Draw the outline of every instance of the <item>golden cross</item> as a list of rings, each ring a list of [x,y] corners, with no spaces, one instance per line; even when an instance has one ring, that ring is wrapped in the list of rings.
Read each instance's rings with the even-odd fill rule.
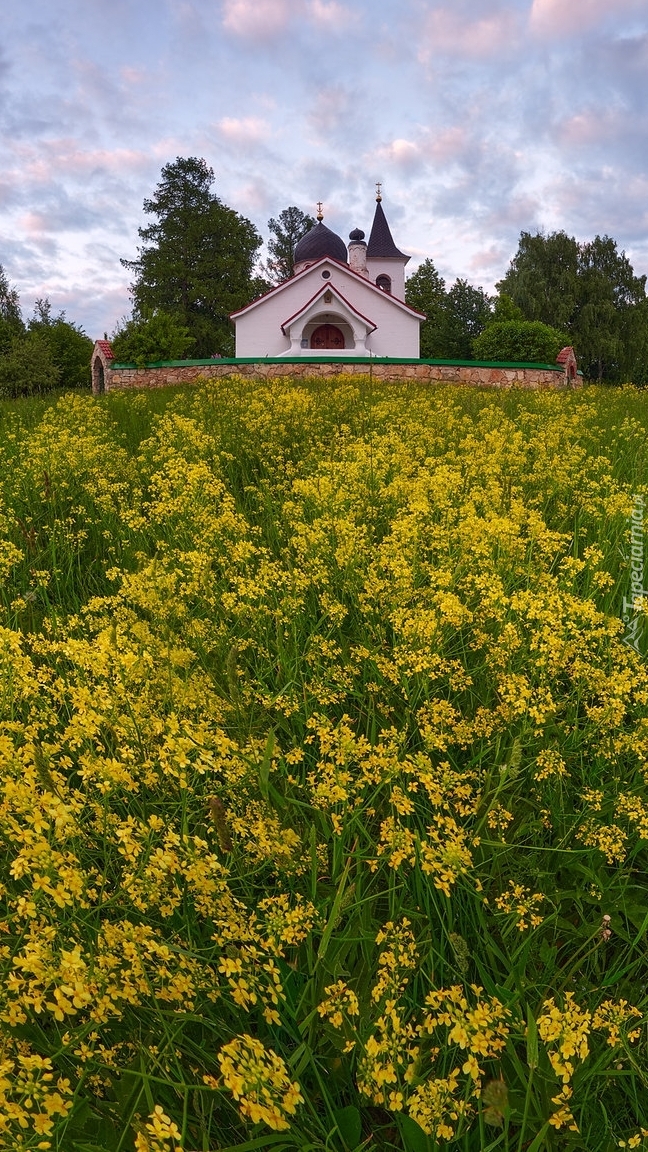
[[[318,211],[317,216],[318,221],[323,221],[322,202],[320,201],[317,202],[317,207]]]
[[[381,186],[382,182],[377,182],[376,185],[376,199],[379,203],[382,199],[381,190]]]

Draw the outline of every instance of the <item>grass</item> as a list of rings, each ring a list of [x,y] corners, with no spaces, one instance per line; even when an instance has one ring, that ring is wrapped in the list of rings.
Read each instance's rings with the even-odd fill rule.
[[[632,389],[553,394],[374,384],[353,378],[296,385],[234,379],[192,388],[0,404],[0,651],[1,1021],[0,1148],[73,1152],[432,1151],[509,1152],[646,1147],[646,852],[648,841],[648,683],[642,615],[621,620],[630,592],[630,524],[646,500],[648,397]]]

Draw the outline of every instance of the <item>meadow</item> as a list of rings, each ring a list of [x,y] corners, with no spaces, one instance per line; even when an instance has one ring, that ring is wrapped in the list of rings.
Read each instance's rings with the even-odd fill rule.
[[[648,496],[648,396],[633,389],[509,394],[352,380],[257,384],[237,377],[188,389],[21,401],[0,406],[0,1038],[0,1149],[69,1152],[435,1152],[538,1152],[648,1147],[648,679],[643,615],[632,613],[631,563],[641,564],[643,503]]]

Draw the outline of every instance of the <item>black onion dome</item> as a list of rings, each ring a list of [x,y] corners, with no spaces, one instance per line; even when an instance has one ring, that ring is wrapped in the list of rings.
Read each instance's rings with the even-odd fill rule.
[[[355,228],[349,235],[349,239],[353,242],[359,242],[364,240],[365,234],[361,229]]]
[[[294,255],[294,263],[313,262],[327,256],[335,259],[343,263],[347,263],[347,248],[342,238],[326,227],[320,220],[308,233],[300,239],[295,248]]]

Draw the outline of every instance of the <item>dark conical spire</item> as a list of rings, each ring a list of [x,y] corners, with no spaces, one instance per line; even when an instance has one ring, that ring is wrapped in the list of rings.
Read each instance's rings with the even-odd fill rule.
[[[367,258],[399,258],[409,261],[409,256],[401,252],[394,243],[382,206],[381,199],[377,198],[376,209],[367,248]]]

